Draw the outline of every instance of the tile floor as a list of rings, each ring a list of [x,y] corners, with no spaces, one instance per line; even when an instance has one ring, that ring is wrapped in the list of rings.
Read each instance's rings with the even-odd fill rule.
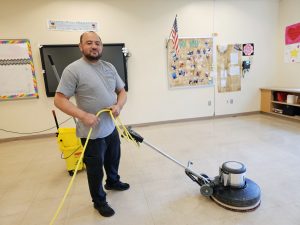
[[[63,207],[55,223],[59,225],[151,225],[194,225],[198,224],[221,225],[264,225],[268,224],[277,225],[300,225],[300,173],[300,123],[288,121],[260,114],[254,115],[185,122],[139,127],[135,129],[150,143],[167,153],[185,165],[190,159],[194,163],[192,169],[197,172],[207,174],[212,177],[218,174],[218,168],[224,161],[235,160],[243,162],[247,167],[247,177],[255,181],[260,186],[262,193],[261,206],[253,212],[241,213],[226,210],[218,206],[211,200],[200,195],[198,185],[190,180],[184,173],[184,169],[143,144],[138,148],[131,144],[123,141],[122,148],[122,159],[120,167],[120,172],[123,181],[129,182],[131,186],[130,190],[123,192],[108,191],[108,201],[117,213],[112,218],[103,218],[93,209],[89,194],[85,171],[80,171],[77,176]],[[44,225],[49,224],[70,181],[70,177],[66,170],[65,162],[60,157],[55,137],[0,143],[0,225]]]

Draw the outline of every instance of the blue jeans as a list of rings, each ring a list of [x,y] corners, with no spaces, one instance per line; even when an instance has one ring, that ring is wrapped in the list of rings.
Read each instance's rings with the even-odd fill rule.
[[[118,175],[118,171],[121,153],[120,150],[120,141],[118,133],[116,128],[111,134],[104,138],[100,138],[92,140],[89,140],[85,151],[83,161],[86,165],[87,175],[90,193],[94,204],[99,205],[106,202],[106,194],[103,189],[103,185],[102,183],[104,174],[103,169],[103,165],[105,170],[107,178],[105,182],[109,185],[112,185],[120,180],[120,176]],[[82,145],[84,146],[87,138],[81,138]]]

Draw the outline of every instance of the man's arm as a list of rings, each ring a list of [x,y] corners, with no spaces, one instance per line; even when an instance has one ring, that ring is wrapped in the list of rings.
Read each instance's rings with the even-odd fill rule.
[[[115,117],[119,116],[120,113],[127,100],[127,96],[126,92],[124,88],[117,90],[117,102],[116,104],[111,106],[110,108],[112,111],[112,113],[114,116]]]
[[[89,113],[86,112],[80,109],[72,103],[69,99],[69,97],[67,97],[63,94],[59,92],[56,92],[54,99],[54,105],[62,111],[67,114],[73,117],[77,118],[82,121],[85,125],[89,127],[93,127],[97,125],[98,124],[100,120],[96,115]]]

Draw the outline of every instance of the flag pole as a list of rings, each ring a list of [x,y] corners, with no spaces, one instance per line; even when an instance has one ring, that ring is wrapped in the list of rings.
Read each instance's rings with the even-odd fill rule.
[[[171,31],[167,40],[166,45],[166,49],[168,46],[168,44],[170,39],[171,33],[172,35],[173,25],[175,23],[173,22]],[[176,17],[177,19],[177,13],[174,20],[175,21]]]

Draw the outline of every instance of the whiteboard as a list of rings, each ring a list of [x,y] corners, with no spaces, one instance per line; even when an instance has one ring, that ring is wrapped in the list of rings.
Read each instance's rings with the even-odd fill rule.
[[[16,39],[10,40],[6,39],[4,40],[0,40],[0,100],[5,100],[38,97],[37,85],[34,67],[32,58],[32,54],[29,40],[25,39]]]

